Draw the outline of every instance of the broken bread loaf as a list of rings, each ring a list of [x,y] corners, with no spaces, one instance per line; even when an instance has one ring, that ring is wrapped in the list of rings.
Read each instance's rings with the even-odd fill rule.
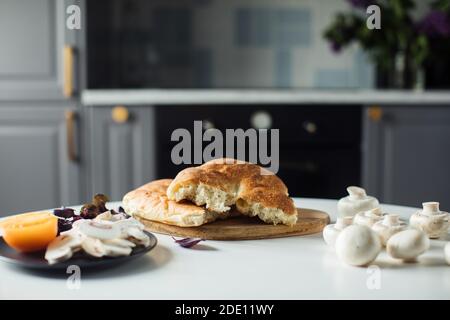
[[[167,188],[172,180],[170,179],[161,179],[146,184],[126,194],[122,201],[124,209],[128,214],[149,220],[182,227],[188,227],[199,226],[206,223],[211,222],[219,218],[225,218],[230,215],[227,213],[218,213],[195,205],[189,202],[177,202],[169,200],[166,194]]]
[[[216,212],[228,212],[232,205],[236,205],[237,210],[244,215],[257,216],[266,223],[292,225],[297,222],[297,211],[292,199],[288,195],[287,187],[278,177],[269,171],[257,165],[233,159],[216,159],[197,167],[188,168],[180,172],[171,183],[167,190],[168,199],[175,201],[189,200],[199,206],[205,205],[206,209]]]

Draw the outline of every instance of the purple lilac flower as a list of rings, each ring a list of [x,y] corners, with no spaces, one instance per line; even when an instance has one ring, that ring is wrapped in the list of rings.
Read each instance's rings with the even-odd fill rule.
[[[425,34],[430,37],[437,36],[443,36],[445,37],[450,35],[450,20],[446,13],[441,11],[435,10],[425,16],[418,24],[418,29]]]
[[[374,0],[347,0],[353,7],[360,8],[366,8],[372,4],[374,4],[377,2]]]

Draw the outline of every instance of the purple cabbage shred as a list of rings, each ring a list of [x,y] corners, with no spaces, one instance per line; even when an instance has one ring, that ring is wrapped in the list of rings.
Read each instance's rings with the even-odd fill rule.
[[[203,239],[188,238],[178,239],[172,237],[173,240],[181,246],[185,248],[190,248],[194,246],[200,242],[205,240]]]

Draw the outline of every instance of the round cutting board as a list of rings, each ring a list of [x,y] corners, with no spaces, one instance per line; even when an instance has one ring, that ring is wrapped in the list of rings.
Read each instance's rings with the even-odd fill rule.
[[[146,226],[147,231],[182,237],[199,238],[211,240],[240,240],[263,239],[293,236],[304,235],[321,232],[325,226],[329,223],[330,219],[328,214],[324,212],[312,209],[303,209],[298,208],[298,218],[297,222],[294,226],[276,225],[266,224],[256,217],[251,218],[249,217],[239,216],[217,221],[197,227],[180,227],[152,221],[136,217],[139,220]]]

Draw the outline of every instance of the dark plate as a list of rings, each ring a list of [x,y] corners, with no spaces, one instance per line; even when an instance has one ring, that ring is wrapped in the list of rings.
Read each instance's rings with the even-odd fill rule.
[[[157,243],[156,237],[151,233],[144,231],[150,238],[150,245],[146,247],[141,246],[134,248],[130,256],[95,258],[82,253],[77,253],[70,259],[64,262],[51,265],[44,259],[44,251],[32,253],[20,253],[11,248],[7,245],[2,237],[0,237],[0,260],[8,263],[27,268],[45,270],[52,270],[65,269],[71,265],[76,265],[83,269],[84,268],[109,267],[132,260],[141,256],[153,249]]]

